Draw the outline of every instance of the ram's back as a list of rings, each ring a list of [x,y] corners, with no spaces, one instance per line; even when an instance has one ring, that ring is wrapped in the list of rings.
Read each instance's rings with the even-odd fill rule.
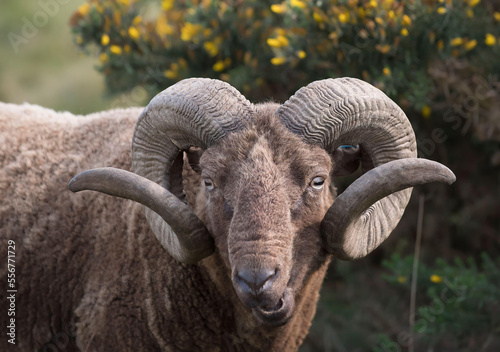
[[[108,280],[94,273],[91,279],[86,274],[89,270],[110,265],[127,241],[116,241],[116,253],[108,253],[97,236],[109,236],[109,241],[113,241],[113,234],[127,232],[139,207],[129,202],[91,193],[74,195],[67,188],[68,181],[78,173],[92,167],[111,166],[130,169],[130,143],[135,122],[142,109],[116,110],[84,116],[75,116],[69,113],[57,113],[51,110],[32,105],[0,104],[0,252],[3,261],[7,261],[8,241],[14,241],[15,257],[16,321],[16,344],[20,349],[47,344],[55,337],[67,339],[70,344],[76,330],[76,322],[71,313],[81,304],[80,299],[92,285],[89,281]],[[4,322],[8,302],[3,298],[0,304]],[[0,277],[7,278],[6,266],[2,265]],[[8,340],[1,338],[0,350],[7,350],[2,347]]]

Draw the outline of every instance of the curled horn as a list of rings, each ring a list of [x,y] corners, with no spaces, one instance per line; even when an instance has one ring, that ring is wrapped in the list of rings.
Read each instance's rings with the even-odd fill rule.
[[[223,81],[193,78],[184,80],[168,88],[156,96],[144,110],[137,121],[132,142],[132,167],[135,174],[123,170],[108,168],[89,170],[77,176],[70,182],[69,187],[71,191],[93,190],[120,197],[134,200],[146,206],[145,213],[149,224],[156,237],[168,252],[178,261],[184,263],[194,263],[212,254],[214,250],[214,242],[208,230],[198,217],[179,198],[174,189],[179,186],[173,184],[179,177],[173,174],[173,163],[181,152],[195,146],[206,149],[229,134],[244,127],[248,118],[253,114],[253,105],[234,88]]]
[[[361,80],[350,78],[341,78],[316,81],[300,89],[278,109],[277,114],[291,131],[303,137],[306,142],[320,145],[331,154],[342,145],[358,145],[361,149],[364,174],[339,196],[327,212],[322,223],[322,234],[326,241],[328,251],[340,259],[351,260],[364,257],[380,245],[390,234],[401,218],[410,198],[413,186],[431,182],[453,183],[456,177],[449,169],[439,163],[417,158],[416,143],[414,133],[410,123],[402,110],[380,90]]]

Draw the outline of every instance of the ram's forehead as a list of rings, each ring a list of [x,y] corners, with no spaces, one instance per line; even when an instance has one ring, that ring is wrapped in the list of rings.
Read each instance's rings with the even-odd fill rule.
[[[208,149],[203,156],[201,162],[203,169],[215,173],[224,173],[236,164],[247,160],[256,154],[251,152],[256,149],[268,151],[268,157],[272,159],[273,163],[280,167],[290,169],[295,173],[305,176],[320,169],[327,171],[331,169],[331,159],[325,150],[317,146],[305,143],[300,137],[290,132],[276,116],[274,110],[265,105],[251,123],[243,130],[232,134],[218,144]]]

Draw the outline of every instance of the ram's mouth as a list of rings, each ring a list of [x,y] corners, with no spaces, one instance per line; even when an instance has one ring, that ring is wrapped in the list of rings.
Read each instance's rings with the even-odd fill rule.
[[[295,301],[290,289],[286,289],[283,295],[279,300],[274,307],[256,307],[252,309],[254,315],[262,324],[273,327],[276,327],[284,325],[289,322],[292,316],[293,316]]]

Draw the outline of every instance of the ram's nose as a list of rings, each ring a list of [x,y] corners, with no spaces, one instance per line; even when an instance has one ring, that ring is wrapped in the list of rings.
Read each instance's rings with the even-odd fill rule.
[[[245,268],[235,272],[233,281],[238,295],[244,304],[252,308],[257,306],[261,306],[271,304],[270,299],[266,293],[272,287],[273,283],[279,275],[279,270],[276,268],[262,268],[255,270]]]

